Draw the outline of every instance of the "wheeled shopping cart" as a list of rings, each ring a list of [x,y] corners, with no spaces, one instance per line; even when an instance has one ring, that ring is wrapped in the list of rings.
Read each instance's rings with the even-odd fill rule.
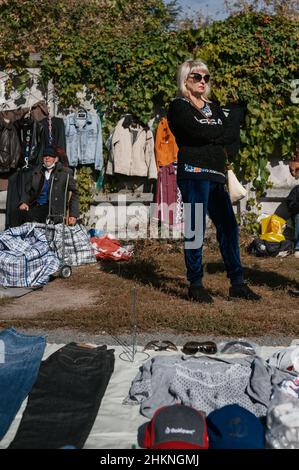
[[[52,185],[51,185],[49,197],[49,210],[48,215],[46,221],[46,235],[48,230],[50,226],[55,229],[55,223],[60,220],[62,224],[62,247],[60,260],[59,275],[61,278],[65,279],[70,277],[72,273],[72,269],[70,264],[68,264],[65,258],[65,228],[67,221],[67,201],[69,177],[69,174],[67,174],[67,177],[64,194],[63,214],[52,214],[51,199]]]

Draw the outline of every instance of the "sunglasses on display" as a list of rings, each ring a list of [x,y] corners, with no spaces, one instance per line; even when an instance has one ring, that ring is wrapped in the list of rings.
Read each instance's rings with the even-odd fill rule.
[[[212,341],[200,342],[194,341],[190,341],[185,344],[182,349],[182,352],[187,355],[192,355],[197,353],[210,354],[216,354],[217,352],[217,347],[216,343]]]
[[[188,75],[196,82],[200,82],[203,79],[205,83],[208,83],[210,79],[210,75],[208,74],[203,75],[199,73],[192,73]]]
[[[159,340],[155,341],[151,341],[148,343],[146,345],[143,350],[166,351],[176,351],[178,350],[175,344],[170,341],[160,340],[162,341]]]
[[[250,355],[256,355],[257,353],[255,348],[254,345],[248,342],[239,340],[235,340],[233,341],[227,342],[219,348],[221,353],[231,354],[236,353],[240,353]]]

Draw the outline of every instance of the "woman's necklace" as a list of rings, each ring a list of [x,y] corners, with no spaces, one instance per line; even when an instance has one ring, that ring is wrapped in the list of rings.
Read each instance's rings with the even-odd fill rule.
[[[196,109],[206,118],[209,123],[211,122],[212,113],[210,108],[208,104],[209,103],[204,102],[204,106],[201,108],[196,104],[192,101],[190,99],[190,102],[195,108]]]

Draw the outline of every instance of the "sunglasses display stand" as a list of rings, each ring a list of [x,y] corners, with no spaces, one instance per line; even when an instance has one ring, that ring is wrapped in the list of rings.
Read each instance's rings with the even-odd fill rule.
[[[124,350],[124,352],[119,355],[120,359],[124,361],[130,362],[141,361],[146,360],[150,355],[142,351],[137,351],[137,325],[136,302],[136,287],[133,287],[131,291],[131,346],[127,345],[125,341],[119,341]]]

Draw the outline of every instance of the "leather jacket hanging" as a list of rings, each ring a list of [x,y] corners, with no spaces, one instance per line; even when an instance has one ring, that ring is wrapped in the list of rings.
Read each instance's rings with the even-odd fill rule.
[[[22,154],[20,164],[23,165],[28,158],[28,163],[31,165],[35,165],[39,163],[39,159],[42,153],[43,147],[44,131],[42,125],[38,122],[31,118],[23,118],[15,122],[15,127],[16,127],[21,144],[22,148]]]
[[[0,122],[0,173],[6,173],[13,169],[17,168],[21,155],[21,147],[15,126],[11,122],[7,123],[1,119]]]

